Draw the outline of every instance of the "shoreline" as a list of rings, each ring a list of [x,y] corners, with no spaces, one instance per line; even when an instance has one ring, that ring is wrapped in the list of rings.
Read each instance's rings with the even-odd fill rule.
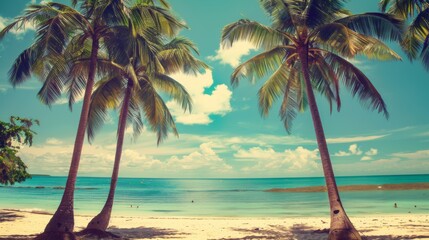
[[[172,216],[119,216],[113,215],[108,231],[128,239],[143,239],[147,238],[156,239],[221,239],[225,240],[248,239],[326,239],[329,226],[329,217],[208,217]],[[358,231],[369,239],[408,239],[412,238],[429,239],[429,214],[410,214],[355,216],[349,216]],[[0,209],[0,239],[30,239],[42,231],[52,215],[46,212],[31,212],[20,210]],[[92,216],[84,215],[75,215],[75,232],[82,230],[90,220]]]

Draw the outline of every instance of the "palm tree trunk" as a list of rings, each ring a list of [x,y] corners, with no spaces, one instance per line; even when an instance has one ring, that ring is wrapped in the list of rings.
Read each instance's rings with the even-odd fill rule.
[[[68,176],[65,188],[61,202],[57,210],[45,228],[45,233],[72,233],[74,226],[74,209],[73,205],[74,201],[74,192],[78,169],[85,135],[88,117],[90,100],[93,88],[97,64],[97,57],[99,46],[98,40],[93,40],[91,54],[89,73],[83,100],[83,104],[80,117],[72,158]],[[41,239],[48,239],[46,237]]]
[[[330,230],[328,239],[333,240],[348,240],[361,239],[360,235],[354,227],[347,215],[342,205],[337,187],[329,153],[323,128],[318,109],[311,83],[310,79],[308,63],[308,47],[304,46],[299,53],[302,65],[302,71],[304,75],[304,79],[306,84],[306,90],[314,127],[316,136],[323,169],[325,178],[330,206],[330,213],[331,219]]]
[[[111,214],[112,209],[114,201],[114,196],[118,178],[121,157],[124,137],[126,125],[128,109],[131,96],[131,92],[133,87],[133,83],[130,79],[128,82],[126,91],[120,115],[119,124],[118,122],[117,142],[114,166],[112,174],[110,188],[107,200],[101,212],[91,220],[87,227],[88,230],[95,230],[106,231],[110,220]]]

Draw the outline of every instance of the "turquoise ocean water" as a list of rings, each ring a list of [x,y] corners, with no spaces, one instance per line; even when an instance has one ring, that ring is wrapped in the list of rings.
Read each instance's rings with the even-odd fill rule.
[[[326,192],[314,193],[272,193],[263,191],[272,188],[286,188],[324,185],[324,179],[320,177],[312,178],[276,178],[254,179],[162,179],[140,178],[121,178],[118,183],[113,214],[118,216],[122,215],[165,216],[229,216],[238,217],[242,216],[251,217],[328,216],[329,212]],[[380,191],[341,192],[341,197],[347,212],[351,215],[417,213],[429,214],[429,190]],[[61,198],[66,177],[35,176],[31,179],[11,187],[0,187],[0,208],[38,210],[54,212]],[[101,208],[107,195],[110,182],[110,178],[79,177],[77,183],[77,189],[75,193],[75,208],[77,214],[96,214]],[[338,185],[377,184],[429,182],[429,175],[400,175],[398,176],[377,176],[337,177]],[[397,202],[398,208],[392,206]]]

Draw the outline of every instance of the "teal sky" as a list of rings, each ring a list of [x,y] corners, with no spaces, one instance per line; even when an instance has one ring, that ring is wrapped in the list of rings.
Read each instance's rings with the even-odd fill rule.
[[[178,140],[172,135],[157,148],[155,135],[146,131],[135,141],[127,133],[120,176],[125,177],[290,177],[321,176],[322,172],[312,123],[309,112],[302,113],[295,119],[292,134],[287,134],[278,116],[279,103],[275,105],[267,119],[260,118],[257,103],[257,92],[263,79],[253,86],[244,79],[234,90],[229,83],[230,76],[235,66],[255,53],[256,49],[245,43],[240,43],[229,49],[220,49],[220,33],[224,26],[242,18],[260,21],[265,24],[270,24],[256,0],[170,0],[174,12],[189,25],[189,29],[180,33],[195,42],[200,51],[200,58],[213,68],[198,77],[180,75],[174,75],[188,90],[194,98],[194,112],[184,115],[173,102],[168,104],[174,114],[180,135]],[[387,103],[390,117],[387,121],[381,114],[366,110],[343,86],[341,95],[343,102],[341,112],[329,113],[328,103],[321,97],[318,102],[336,175],[412,174],[429,173],[429,116],[428,103],[429,75],[419,62],[410,63],[396,43],[390,45],[404,58],[402,62],[381,62],[358,58],[353,61],[372,81]],[[4,121],[12,115],[38,119],[42,124],[34,129],[37,133],[33,146],[22,148],[21,156],[29,166],[30,172],[57,175],[67,175],[76,130],[82,102],[76,103],[72,113],[62,99],[50,108],[41,104],[36,96],[41,84],[37,79],[31,79],[14,90],[8,82],[8,71],[17,55],[33,41],[34,33],[29,25],[25,31],[15,31],[0,42],[0,119]],[[101,130],[92,145],[85,144],[79,174],[83,176],[110,176],[113,163],[116,136],[117,112],[111,112],[111,118]],[[0,1],[0,28],[22,12],[26,5],[36,0]],[[377,1],[367,1],[364,7],[360,1],[353,0],[346,6],[355,13],[367,11],[377,11]]]

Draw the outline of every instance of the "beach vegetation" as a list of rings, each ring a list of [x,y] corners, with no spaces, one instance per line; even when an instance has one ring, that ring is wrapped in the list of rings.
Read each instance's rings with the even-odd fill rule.
[[[172,35],[184,25],[175,19],[168,11],[156,5],[158,1],[163,7],[168,4],[163,0],[133,1],[129,4],[119,0],[72,0],[73,7],[54,2],[46,2],[29,5],[23,14],[17,18],[0,32],[0,40],[9,32],[14,29],[24,28],[26,24],[33,24],[36,29],[36,37],[34,43],[22,52],[15,61],[10,71],[10,82],[15,86],[25,81],[33,74],[43,81],[43,85],[38,94],[39,100],[48,105],[53,104],[61,95],[65,91],[68,95],[70,109],[77,98],[83,94],[83,102],[66,185],[62,199],[57,210],[45,228],[45,232],[37,238],[42,239],[50,239],[75,238],[73,234],[74,222],[74,193],[77,174],[86,131],[90,100],[98,70],[102,70],[97,61],[99,55],[108,47],[105,40],[112,36],[111,27],[119,25],[126,26],[134,26],[133,31],[147,24],[156,25],[167,35]],[[74,78],[70,77],[72,72],[79,68],[81,74]],[[127,24],[133,20],[133,25]]]
[[[290,133],[293,120],[298,112],[302,112],[309,108],[311,113],[329,198],[331,222],[330,224],[329,239],[362,239],[348,217],[343,207],[336,183],[324,132],[316,101],[315,92],[326,98],[332,111],[334,103],[339,112],[341,106],[340,91],[341,83],[366,107],[388,116],[386,105],[380,94],[365,74],[349,60],[359,55],[378,60],[400,60],[400,56],[384,44],[384,40],[400,41],[402,37],[403,21],[394,15],[378,13],[366,13],[354,15],[343,7],[345,1],[336,0],[332,1],[316,0],[312,1],[298,0],[260,0],[260,4],[272,21],[271,27],[247,19],[243,19],[225,26],[222,32],[222,45],[228,47],[239,41],[248,41],[262,51],[238,66],[231,75],[231,83],[235,88],[243,77],[254,83],[257,79],[268,78],[258,91],[259,107],[262,116],[267,116],[275,101],[281,99],[279,115],[286,130]]]
[[[25,145],[31,146],[33,142],[33,137],[36,133],[31,128],[34,124],[39,125],[39,121],[34,119],[22,118],[14,116],[11,116],[9,122],[0,121],[0,184],[9,185],[22,182],[31,177],[31,176],[27,171],[27,167],[26,165],[18,154],[21,147]]]
[[[401,42],[401,46],[410,60],[420,59],[425,69],[429,72],[429,2],[426,0],[380,0],[380,7],[382,11],[397,15],[399,17],[409,21],[409,25],[406,29],[404,36]]]

